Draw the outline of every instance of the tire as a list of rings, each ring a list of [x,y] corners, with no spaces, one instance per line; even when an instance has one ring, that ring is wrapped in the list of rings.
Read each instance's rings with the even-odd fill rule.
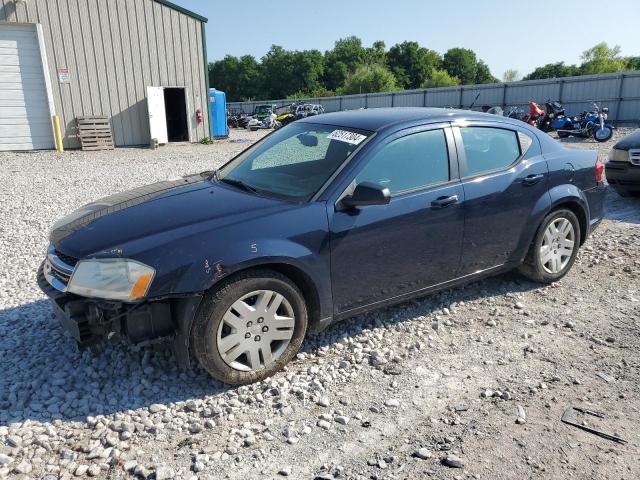
[[[541,283],[551,283],[559,280],[570,270],[574,263],[580,246],[580,225],[578,219],[574,213],[567,209],[560,209],[551,212],[543,220],[530,247],[523,263],[518,269],[520,274],[533,281]],[[561,256],[558,264],[553,264],[553,259],[558,257],[549,250],[556,252],[568,252],[566,248],[553,248],[557,241],[548,242],[551,237],[547,236],[547,231],[552,223],[555,227],[561,225],[566,225],[562,220],[566,221],[570,224],[572,231],[573,246],[570,255]],[[543,248],[552,258],[549,262],[543,263]],[[557,235],[562,238],[562,232]]]
[[[570,133],[563,131],[558,131],[557,134],[559,138],[568,138],[570,135]]]
[[[609,126],[605,125],[602,129],[596,128],[594,128],[593,132],[593,136],[596,141],[599,142],[605,142],[611,139],[613,135],[613,129]],[[601,133],[597,133],[601,131],[603,132]]]
[[[206,294],[196,315],[191,332],[192,352],[200,364],[209,374],[227,384],[247,384],[262,380],[278,372],[297,354],[306,334],[308,318],[306,305],[302,293],[286,276],[272,270],[260,269],[237,274]],[[271,292],[271,302],[278,300],[278,309],[270,317],[268,309],[262,310],[258,305],[260,300],[269,301],[267,292]],[[245,315],[234,309],[236,305],[250,305],[255,297],[255,302],[252,306],[263,312],[264,318],[245,309]],[[277,338],[291,334],[289,339],[274,339],[269,342],[268,335]],[[239,329],[232,327],[227,320],[231,320]],[[286,323],[287,331],[279,328]],[[265,296],[258,295],[250,296],[265,291]],[[265,333],[264,328],[271,329],[271,333]],[[273,360],[268,361],[267,353]],[[245,352],[236,357],[238,352]],[[278,328],[273,327],[275,321]],[[244,350],[245,346],[251,350]]]

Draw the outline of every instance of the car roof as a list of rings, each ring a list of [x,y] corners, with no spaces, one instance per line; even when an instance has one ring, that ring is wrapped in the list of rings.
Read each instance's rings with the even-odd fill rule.
[[[511,118],[467,110],[426,107],[397,107],[393,108],[377,108],[353,110],[321,114],[323,115],[299,120],[299,122],[312,123],[319,123],[378,132],[387,128],[404,124],[451,122],[464,120],[495,121],[522,126],[522,122]]]

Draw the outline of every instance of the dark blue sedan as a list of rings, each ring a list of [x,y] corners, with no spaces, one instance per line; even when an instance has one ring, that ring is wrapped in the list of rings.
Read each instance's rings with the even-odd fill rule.
[[[188,367],[192,354],[212,376],[233,384],[253,382],[274,374],[295,356],[307,332],[320,330],[336,320],[515,268],[532,281],[547,283],[560,279],[571,269],[579,248],[603,216],[603,167],[594,151],[570,150],[523,122],[469,111],[394,108],[327,114],[298,121],[267,136],[216,171],[154,184],[99,200],[60,220],[52,229],[48,254],[38,273],[39,284],[52,301],[57,317],[83,348],[119,334],[135,343],[170,336],[178,362]]]

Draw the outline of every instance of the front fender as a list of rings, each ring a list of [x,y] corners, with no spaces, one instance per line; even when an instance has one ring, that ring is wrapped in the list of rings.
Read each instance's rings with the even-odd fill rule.
[[[286,238],[259,238],[245,241],[241,240],[225,242],[225,248],[212,248],[208,250],[220,252],[220,257],[208,256],[192,263],[188,269],[180,275],[180,280],[174,291],[205,292],[235,273],[250,268],[277,264],[292,267],[305,275],[314,285],[318,295],[321,319],[331,315],[332,310],[332,300],[330,282],[330,260],[326,233],[319,230],[298,237]]]

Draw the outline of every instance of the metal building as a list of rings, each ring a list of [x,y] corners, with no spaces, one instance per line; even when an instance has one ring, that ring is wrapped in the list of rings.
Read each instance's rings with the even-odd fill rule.
[[[115,146],[147,145],[153,137],[161,143],[172,141],[199,141],[209,135],[208,80],[204,27],[207,19],[164,0],[0,0],[0,150],[26,150],[55,148],[52,118],[57,115],[60,119],[64,148],[78,148],[76,117],[106,115],[110,120]]]

